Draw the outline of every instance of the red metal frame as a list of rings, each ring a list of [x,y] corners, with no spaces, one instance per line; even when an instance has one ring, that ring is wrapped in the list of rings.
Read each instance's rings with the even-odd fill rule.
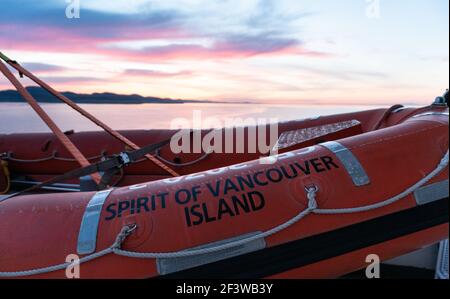
[[[37,102],[3,63],[1,63],[1,58],[9,65],[18,71],[21,76],[26,76],[58,99],[104,130],[112,136],[134,150],[138,150],[140,147],[118,132],[114,130],[91,114],[38,78],[15,61],[8,58],[7,56],[0,52],[0,57],[1,71],[10,82],[14,85],[17,90],[36,112],[69,151],[83,167],[90,164],[78,149],[57,126],[39,105]],[[145,157],[159,167],[176,178],[179,174],[154,156],[148,153]],[[98,175],[94,175],[98,177],[93,179],[98,183],[100,182]]]

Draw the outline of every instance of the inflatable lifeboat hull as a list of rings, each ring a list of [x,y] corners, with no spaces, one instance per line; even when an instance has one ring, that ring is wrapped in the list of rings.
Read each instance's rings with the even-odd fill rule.
[[[0,135],[0,159],[7,163],[12,180],[19,188],[21,183],[41,182],[79,167],[78,163],[71,156],[57,138],[50,132],[37,134],[20,134]],[[278,137],[289,136],[296,132],[300,135],[312,134],[312,136],[303,136],[291,146],[280,150],[280,152],[302,148],[323,142],[336,140],[367,132],[394,124],[423,109],[404,109],[396,105],[390,109],[381,109],[316,118],[282,123],[278,124]],[[248,127],[243,129],[245,138],[239,140],[236,129],[234,129],[233,151],[229,153],[225,139],[222,143],[222,150],[208,154],[203,151],[189,153],[173,154],[169,146],[164,147],[154,153],[158,159],[180,174],[185,175],[236,164],[257,159],[268,153],[261,152],[260,148],[253,149],[249,146],[248,139],[249,132],[256,129],[252,127]],[[97,162],[102,158],[128,150],[123,144],[104,132],[84,132],[80,133],[66,132],[70,139],[91,163]],[[112,180],[111,184],[115,186],[125,186],[172,177],[151,161],[143,160],[123,169],[123,173]],[[144,146],[157,143],[173,136],[176,131],[164,130],[149,130],[147,131],[129,131],[119,132],[140,146]],[[6,181],[5,176],[0,170],[0,192],[6,188]],[[69,187],[79,191],[79,180],[67,181]],[[272,145],[277,140],[270,140],[268,131],[270,127],[266,127],[266,137],[265,144]],[[355,122],[343,128],[329,128],[325,126],[345,124],[350,121]],[[203,138],[212,131],[206,130],[200,133]],[[310,128],[319,128],[318,132],[307,133]],[[220,133],[225,138],[228,130],[224,130]],[[242,144],[242,149],[238,150],[237,144]]]
[[[410,115],[407,119],[389,124],[384,129],[368,132],[283,153],[264,164],[259,159],[178,177],[96,192],[20,196],[0,203],[0,277],[66,278],[70,269],[70,262],[79,257],[80,278],[146,278],[157,277],[208,278],[333,278],[366,267],[367,256],[376,255],[382,260],[405,254],[448,238],[448,109]]]

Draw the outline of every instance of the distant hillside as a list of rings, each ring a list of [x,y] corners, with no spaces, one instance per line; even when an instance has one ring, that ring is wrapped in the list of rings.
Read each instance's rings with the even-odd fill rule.
[[[123,95],[111,93],[78,94],[71,92],[63,92],[64,95],[76,103],[106,104],[142,104],[146,103],[165,104],[197,103],[213,103],[215,102],[206,101],[184,100],[163,98],[151,97],[144,97],[136,94],[130,95]],[[36,100],[42,103],[57,103],[61,102],[45,90],[39,87],[27,87],[27,89]],[[16,90],[5,90],[0,92],[0,102],[24,102],[24,100]]]

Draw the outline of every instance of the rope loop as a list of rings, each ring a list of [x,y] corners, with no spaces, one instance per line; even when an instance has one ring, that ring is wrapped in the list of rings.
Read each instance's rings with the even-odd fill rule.
[[[137,229],[137,225],[135,224],[131,224],[133,225],[127,225],[123,227],[117,236],[115,241],[111,247],[110,248],[114,250],[117,249],[121,249],[121,247],[123,243],[129,235],[130,235]]]
[[[317,193],[319,191],[319,187],[315,185],[312,185],[304,188],[307,194],[308,204],[308,210],[312,211],[318,208],[318,204],[316,199]]]

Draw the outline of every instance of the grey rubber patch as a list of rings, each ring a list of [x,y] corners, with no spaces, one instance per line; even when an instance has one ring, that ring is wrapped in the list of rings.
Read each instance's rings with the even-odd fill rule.
[[[340,161],[344,166],[347,172],[351,178],[355,186],[364,186],[370,184],[370,179],[367,174],[363,167],[356,157],[353,154],[350,150],[341,144],[335,141],[323,143],[319,145],[328,149],[335,154]]]
[[[422,205],[439,200],[445,198],[449,196],[449,180],[447,180],[436,183],[420,188],[414,192],[414,194],[416,201],[418,205]]]
[[[79,233],[77,247],[77,254],[84,255],[94,253],[96,249],[96,243],[98,228],[100,217],[104,203],[112,191],[112,189],[98,192],[94,195],[90,201],[87,206],[84,214],[82,220]]]
[[[208,253],[194,256],[175,258],[165,258],[157,259],[157,270],[160,275],[164,275],[185,270],[207,264],[230,258],[242,255],[263,249],[267,246],[264,237],[232,248],[222,250],[212,253]],[[261,234],[261,232],[257,232],[239,236],[234,238],[219,241],[186,250],[185,251],[202,249],[214,247],[232,242],[237,241]]]

